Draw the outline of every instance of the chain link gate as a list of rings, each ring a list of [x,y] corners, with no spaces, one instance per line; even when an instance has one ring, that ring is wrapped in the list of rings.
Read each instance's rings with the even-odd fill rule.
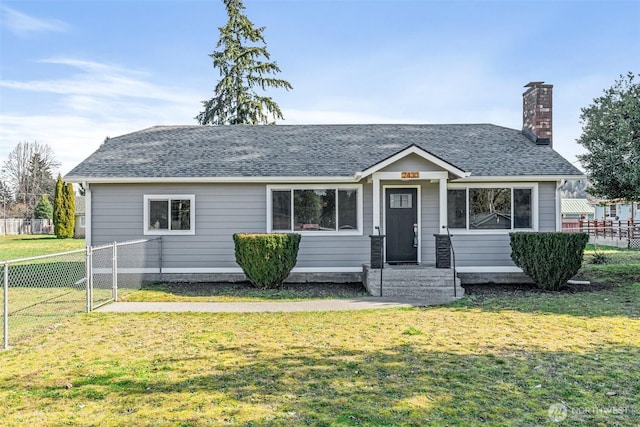
[[[118,299],[118,288],[129,289],[139,289],[148,274],[158,277],[162,272],[162,239],[141,240],[114,243],[61,253],[5,261],[1,261],[3,290],[0,299],[3,310],[3,346],[6,350],[10,345],[30,336],[35,332],[57,327],[62,321],[78,313],[89,312],[100,306]]]

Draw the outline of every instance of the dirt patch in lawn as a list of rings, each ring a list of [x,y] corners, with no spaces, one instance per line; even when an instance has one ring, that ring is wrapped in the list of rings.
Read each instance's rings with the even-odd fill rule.
[[[474,295],[479,297],[494,296],[524,296],[542,294],[573,294],[587,292],[594,292],[612,289],[615,285],[607,283],[601,283],[591,282],[587,284],[566,284],[560,291],[550,291],[537,288],[534,284],[530,283],[500,284],[471,284],[463,285],[466,295]],[[582,280],[577,277],[576,280]]]
[[[361,283],[333,283],[329,282],[307,283],[286,283],[276,289],[263,290],[254,287],[248,282],[180,282],[176,283],[156,283],[144,285],[141,289],[123,297],[122,301],[246,301],[285,300],[346,298],[357,298],[369,295]],[[485,284],[463,285],[466,295],[472,295],[479,298],[494,297],[519,297],[534,296],[544,294],[571,294],[601,291],[611,289],[616,285],[592,282],[588,284],[567,284],[561,291],[547,291],[536,288],[533,284],[522,283],[504,284]]]
[[[157,283],[143,286],[142,290],[152,290],[185,297],[231,296],[244,297],[259,297],[267,299],[312,298],[344,298],[359,297],[368,295],[362,283],[285,283],[275,289],[264,290],[256,288],[248,282],[182,282],[180,283]]]

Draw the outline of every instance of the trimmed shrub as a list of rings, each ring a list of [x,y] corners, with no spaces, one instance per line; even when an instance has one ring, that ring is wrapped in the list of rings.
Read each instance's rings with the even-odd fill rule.
[[[515,264],[528,276],[535,282],[537,287],[547,290],[560,290],[570,278],[576,274],[582,265],[584,249],[588,241],[588,236],[580,233],[540,232],[517,232],[510,233],[511,257]]]
[[[237,233],[233,235],[236,261],[252,284],[260,289],[273,289],[278,287],[288,276],[296,263],[301,235],[293,233],[271,234],[253,234]]]

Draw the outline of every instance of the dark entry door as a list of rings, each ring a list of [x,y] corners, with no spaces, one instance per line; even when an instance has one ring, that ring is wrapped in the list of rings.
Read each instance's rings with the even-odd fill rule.
[[[414,231],[414,227],[417,227],[417,188],[387,188],[386,193],[385,231],[386,237],[386,262],[391,263],[417,262],[417,237]]]

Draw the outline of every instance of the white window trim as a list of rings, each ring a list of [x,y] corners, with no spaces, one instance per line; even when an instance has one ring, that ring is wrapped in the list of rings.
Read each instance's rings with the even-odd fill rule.
[[[180,194],[152,194],[143,196],[143,222],[142,226],[144,235],[195,235],[195,195],[191,194],[190,195]],[[178,200],[190,200],[190,230],[176,230],[164,229],[152,230],[148,229],[149,202],[153,200],[169,201]]]
[[[328,236],[359,236],[363,235],[363,188],[362,184],[319,184],[315,185],[267,185],[266,189],[267,209],[267,233],[278,233],[289,232],[303,235],[304,236],[313,236],[317,237]],[[342,190],[349,189],[357,191],[357,230],[327,231],[320,231],[284,230],[273,230],[272,225],[272,191],[293,190],[329,190],[331,189]],[[293,219],[293,205],[291,214]]]
[[[527,182],[509,183],[492,182],[490,183],[449,183],[446,190],[456,190],[465,189],[467,205],[466,214],[467,229],[455,228],[449,228],[451,234],[464,235],[497,235],[508,234],[514,232],[536,232],[539,228],[539,200],[538,183],[525,183]],[[510,188],[513,192],[513,189],[532,189],[532,228],[513,228],[504,230],[502,229],[485,229],[481,230],[469,229],[469,221],[468,190],[476,188]],[[513,203],[515,202],[511,196],[511,213],[514,209]]]

